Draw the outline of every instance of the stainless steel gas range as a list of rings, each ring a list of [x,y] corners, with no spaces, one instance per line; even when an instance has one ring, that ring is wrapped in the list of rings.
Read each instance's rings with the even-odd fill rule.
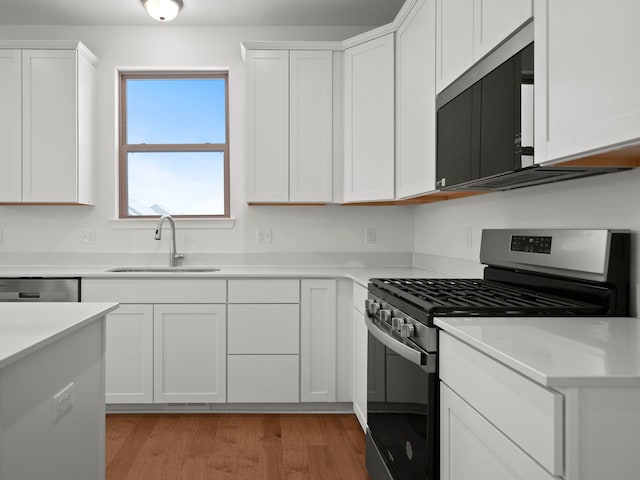
[[[438,330],[432,321],[439,316],[531,317],[542,316],[627,316],[629,312],[630,232],[603,230],[523,230],[483,230],[479,260],[486,265],[482,279],[421,278],[370,278],[366,303],[366,322],[369,333],[368,352],[367,447],[367,467],[371,480],[434,480],[438,478]]]

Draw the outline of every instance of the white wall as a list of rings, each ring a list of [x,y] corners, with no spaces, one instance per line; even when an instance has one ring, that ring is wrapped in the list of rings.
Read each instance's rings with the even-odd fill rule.
[[[417,207],[415,211],[415,250],[417,254],[466,260],[477,263],[479,259],[480,236],[483,228],[598,228],[629,229],[632,233],[631,263],[632,285],[637,282],[640,263],[636,233],[640,228],[640,169],[576,180],[503,192],[498,192]],[[472,228],[471,248],[467,246],[466,233],[467,228]],[[632,297],[636,289],[632,288]]]
[[[21,252],[71,253],[166,252],[168,244],[152,240],[155,222],[151,221],[138,228],[122,228],[122,222],[115,221],[117,196],[116,68],[146,67],[174,68],[181,67],[229,67],[230,96],[231,214],[237,219],[234,228],[191,228],[179,222],[178,248],[185,252],[411,252],[413,248],[413,209],[405,207],[247,207],[245,200],[245,68],[241,57],[240,42],[260,40],[341,40],[362,32],[363,28],[190,28],[162,25],[151,27],[68,27],[40,26],[26,27],[0,26],[0,39],[62,39],[83,41],[101,60],[98,70],[98,126],[97,153],[99,182],[96,207],[40,207],[8,206],[0,207],[0,263],[11,262],[11,255],[22,260]],[[257,245],[255,228],[272,228],[273,244]],[[377,245],[365,245],[363,230],[367,227],[377,228]],[[85,229],[95,230],[96,244],[82,244],[82,234]]]

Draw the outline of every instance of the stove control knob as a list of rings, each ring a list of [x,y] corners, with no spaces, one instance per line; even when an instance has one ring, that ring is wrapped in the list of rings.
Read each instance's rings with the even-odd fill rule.
[[[380,320],[383,322],[387,323],[390,321],[391,317],[391,311],[387,309],[383,309],[381,310],[380,311]]]
[[[400,332],[401,326],[404,322],[404,319],[400,317],[395,317],[395,315],[392,319],[392,329],[397,332]]]
[[[372,300],[367,298],[366,300],[365,298],[365,312],[369,313],[371,312],[372,304],[375,302]]]
[[[368,312],[369,313],[374,315],[378,313],[380,309],[380,305],[377,301],[369,299],[365,299],[365,305]]]
[[[413,336],[414,336],[415,330],[415,329],[414,325],[408,323],[404,323],[403,325],[402,323],[400,330],[400,334],[402,338],[409,338]]]

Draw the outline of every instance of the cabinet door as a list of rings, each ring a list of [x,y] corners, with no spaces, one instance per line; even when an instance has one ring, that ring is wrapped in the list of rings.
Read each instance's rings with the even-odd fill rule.
[[[142,305],[126,304],[120,305],[117,310],[107,315],[106,320],[106,351],[105,355],[106,375],[106,403],[112,404],[153,403],[153,305]]]
[[[246,55],[247,73],[248,136],[247,141],[248,146],[247,157],[248,175],[247,202],[288,202],[289,171],[289,52],[285,50],[249,50]]]
[[[301,402],[336,402],[336,280],[330,280],[301,280],[301,350],[300,354],[301,382]]]
[[[229,304],[228,309],[228,354],[293,354],[298,355],[300,351],[300,309],[298,304]]]
[[[187,402],[200,402],[217,403],[226,401],[226,305],[168,305],[154,305],[154,399],[156,403]]]
[[[300,401],[299,380],[299,355],[230,355],[228,359],[228,402],[233,403],[296,403]]]
[[[330,202],[332,198],[332,184],[333,72],[333,55],[331,51],[290,51],[290,95],[289,180],[289,200],[293,202]]]
[[[536,162],[578,158],[585,154],[615,148],[640,141],[640,96],[638,92],[638,79],[640,75],[640,62],[636,61],[640,42],[640,30],[636,24],[640,14],[640,3],[632,0],[616,2],[614,8],[605,2],[572,0],[559,2],[545,0],[535,3],[535,102],[535,134]]]
[[[23,50],[22,74],[23,96],[22,140],[23,148],[23,202],[58,202],[65,203],[78,201],[77,128],[77,52],[70,50]]]
[[[437,38],[436,43],[436,87],[438,93],[470,67],[474,62],[473,46],[474,12],[474,0],[437,0],[436,9],[437,20],[436,25]]]
[[[366,430],[367,420],[367,361],[368,331],[364,319],[364,314],[354,309],[354,373],[354,400],[353,405],[355,414],[358,419],[363,430]]]
[[[532,0],[474,0],[474,61],[477,61],[498,45],[532,16]]]
[[[22,76],[21,69],[21,51],[17,49],[0,49],[0,106],[0,165],[0,202],[20,202],[22,198],[22,150],[21,137],[22,125],[21,80]]]
[[[417,3],[410,15],[396,33],[396,140],[396,197],[401,198],[413,196],[433,191],[435,187],[436,106],[435,101],[435,0],[426,0]]]
[[[440,394],[440,480],[465,480],[476,478],[499,480],[551,480],[556,478],[541,467],[461,398],[443,383],[441,383]]]
[[[392,33],[344,50],[344,57],[344,187],[344,195],[347,202],[390,200],[394,198],[394,111],[395,107],[394,90],[394,38]]]

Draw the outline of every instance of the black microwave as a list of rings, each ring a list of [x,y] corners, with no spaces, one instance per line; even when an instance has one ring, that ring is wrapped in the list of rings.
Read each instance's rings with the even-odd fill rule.
[[[437,118],[436,155],[436,187],[441,190],[474,191],[505,190],[560,181],[623,170],[629,168],[625,166],[607,166],[561,162],[550,165],[543,162],[547,159],[534,159],[534,61],[533,22],[531,21],[477,63],[436,97]]]
[[[454,189],[461,185],[468,186],[479,180],[529,167],[534,164],[533,132],[534,126],[534,60],[533,23],[528,25],[486,57],[437,96],[437,187],[441,189]]]

